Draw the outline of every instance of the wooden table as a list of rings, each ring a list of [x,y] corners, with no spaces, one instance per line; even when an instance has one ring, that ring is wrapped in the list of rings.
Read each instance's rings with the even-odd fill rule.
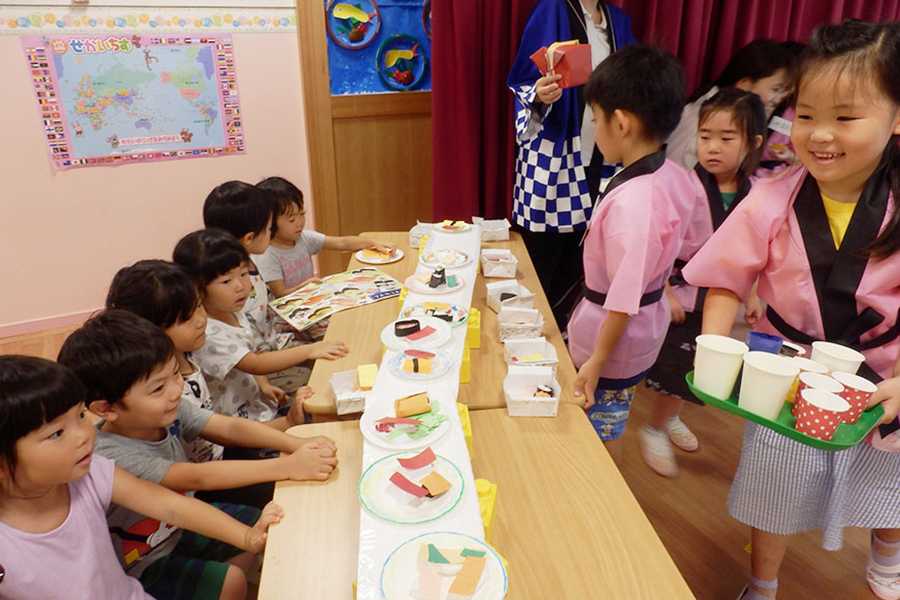
[[[331,317],[324,339],[344,341],[350,349],[350,355],[335,361],[317,360],[311,374],[309,384],[317,393],[304,404],[306,411],[314,415],[336,415],[335,401],[330,379],[333,373],[355,369],[360,365],[381,362],[383,348],[379,337],[382,329],[397,318],[400,307],[396,299],[388,299],[374,304],[340,312]],[[508,369],[503,357],[503,343],[499,341],[497,314],[486,305],[486,281],[502,281],[498,279],[486,279],[479,273],[473,293],[472,306],[482,311],[481,348],[471,351],[471,383],[460,384],[458,400],[473,409],[498,408],[506,406],[501,385]],[[534,294],[534,306],[545,316],[543,335],[555,346],[559,358],[557,377],[562,389],[561,401],[579,404],[572,394],[576,372],[526,249],[519,233],[511,232],[509,241],[484,242],[482,247],[510,249],[518,260],[516,280]],[[362,236],[394,243],[405,253],[404,258],[397,262],[377,267],[402,282],[415,271],[418,263],[417,249],[409,249],[407,232],[366,232]],[[348,268],[355,268],[362,265],[353,258]]]
[[[472,463],[474,474],[498,484],[497,514],[491,544],[509,561],[509,600],[686,599],[694,597],[580,408],[562,403],[558,418],[510,418],[504,409],[471,412],[474,440]],[[259,592],[259,599],[306,598],[333,600],[351,598],[351,582],[356,578],[360,507],[356,492],[362,456],[362,436],[355,420],[303,425],[290,431],[300,436],[328,435],[337,440],[340,466],[328,483],[283,482],[276,485],[275,500],[285,508],[285,519],[270,529]]]

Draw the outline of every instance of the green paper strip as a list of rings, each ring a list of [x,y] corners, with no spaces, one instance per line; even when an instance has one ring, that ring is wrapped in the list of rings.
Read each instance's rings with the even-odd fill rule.
[[[443,556],[437,548],[432,544],[428,544],[428,562],[432,563],[441,564],[449,564],[449,560]]]
[[[485,556],[486,552],[477,550],[471,549],[466,548],[460,552],[460,556],[467,557],[467,556],[480,557]]]

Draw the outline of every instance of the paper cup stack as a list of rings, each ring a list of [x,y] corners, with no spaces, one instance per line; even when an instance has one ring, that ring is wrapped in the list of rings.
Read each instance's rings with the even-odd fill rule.
[[[796,430],[818,439],[829,440],[833,437],[844,416],[850,408],[849,403],[838,395],[819,389],[809,388],[802,391],[799,398],[795,404],[795,413],[797,417],[795,426]]]

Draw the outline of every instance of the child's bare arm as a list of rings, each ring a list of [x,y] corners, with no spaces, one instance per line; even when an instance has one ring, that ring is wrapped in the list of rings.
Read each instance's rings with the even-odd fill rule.
[[[355,251],[370,248],[377,250],[381,252],[391,253],[396,249],[396,245],[392,243],[356,236],[326,236],[323,245],[323,249],[329,250],[348,251]]]
[[[236,520],[225,513],[206,503],[174,492],[161,486],[138,478],[116,466],[113,484],[112,501],[137,513],[211,537],[253,553],[261,552],[265,548],[266,532],[269,526],[280,521],[283,514],[282,509],[273,503],[268,504],[258,522],[251,528]]]
[[[343,342],[331,341],[322,341],[309,344],[304,344],[285,349],[266,352],[248,353],[236,364],[236,368],[254,375],[265,375],[278,372],[311,359],[325,358],[331,360],[345,356],[349,351]]]
[[[303,438],[292,436],[252,420],[213,414],[201,432],[200,437],[224,446],[237,446],[253,448],[270,448],[286,452],[293,452],[308,442],[317,442],[333,452],[337,450],[333,440],[324,436],[319,436],[315,438]]]
[[[584,397],[584,408],[588,408],[595,403],[594,393],[602,370],[625,331],[632,315],[623,312],[609,311],[601,328],[596,345],[590,358],[579,368],[575,383],[574,392],[575,397]]]
[[[708,333],[729,336],[740,307],[741,299],[731,291],[723,288],[710,288],[707,294],[703,309],[702,328],[702,333]]]
[[[278,298],[288,295],[312,283],[319,283],[323,280],[317,277],[313,277],[302,282],[298,285],[291,287],[287,287],[284,282],[284,280],[280,280],[268,282],[269,287],[275,297]]]

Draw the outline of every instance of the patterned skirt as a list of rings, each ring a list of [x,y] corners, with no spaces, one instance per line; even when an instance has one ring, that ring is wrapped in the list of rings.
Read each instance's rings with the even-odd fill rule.
[[[793,534],[817,528],[823,532],[822,547],[828,550],[839,550],[842,545],[842,529],[846,526],[866,528],[900,528],[900,453],[882,452],[863,442],[846,450],[834,452],[816,449],[801,444],[754,423],[746,422],[740,463],[728,497],[729,511],[734,518],[757,529],[778,534]]]

